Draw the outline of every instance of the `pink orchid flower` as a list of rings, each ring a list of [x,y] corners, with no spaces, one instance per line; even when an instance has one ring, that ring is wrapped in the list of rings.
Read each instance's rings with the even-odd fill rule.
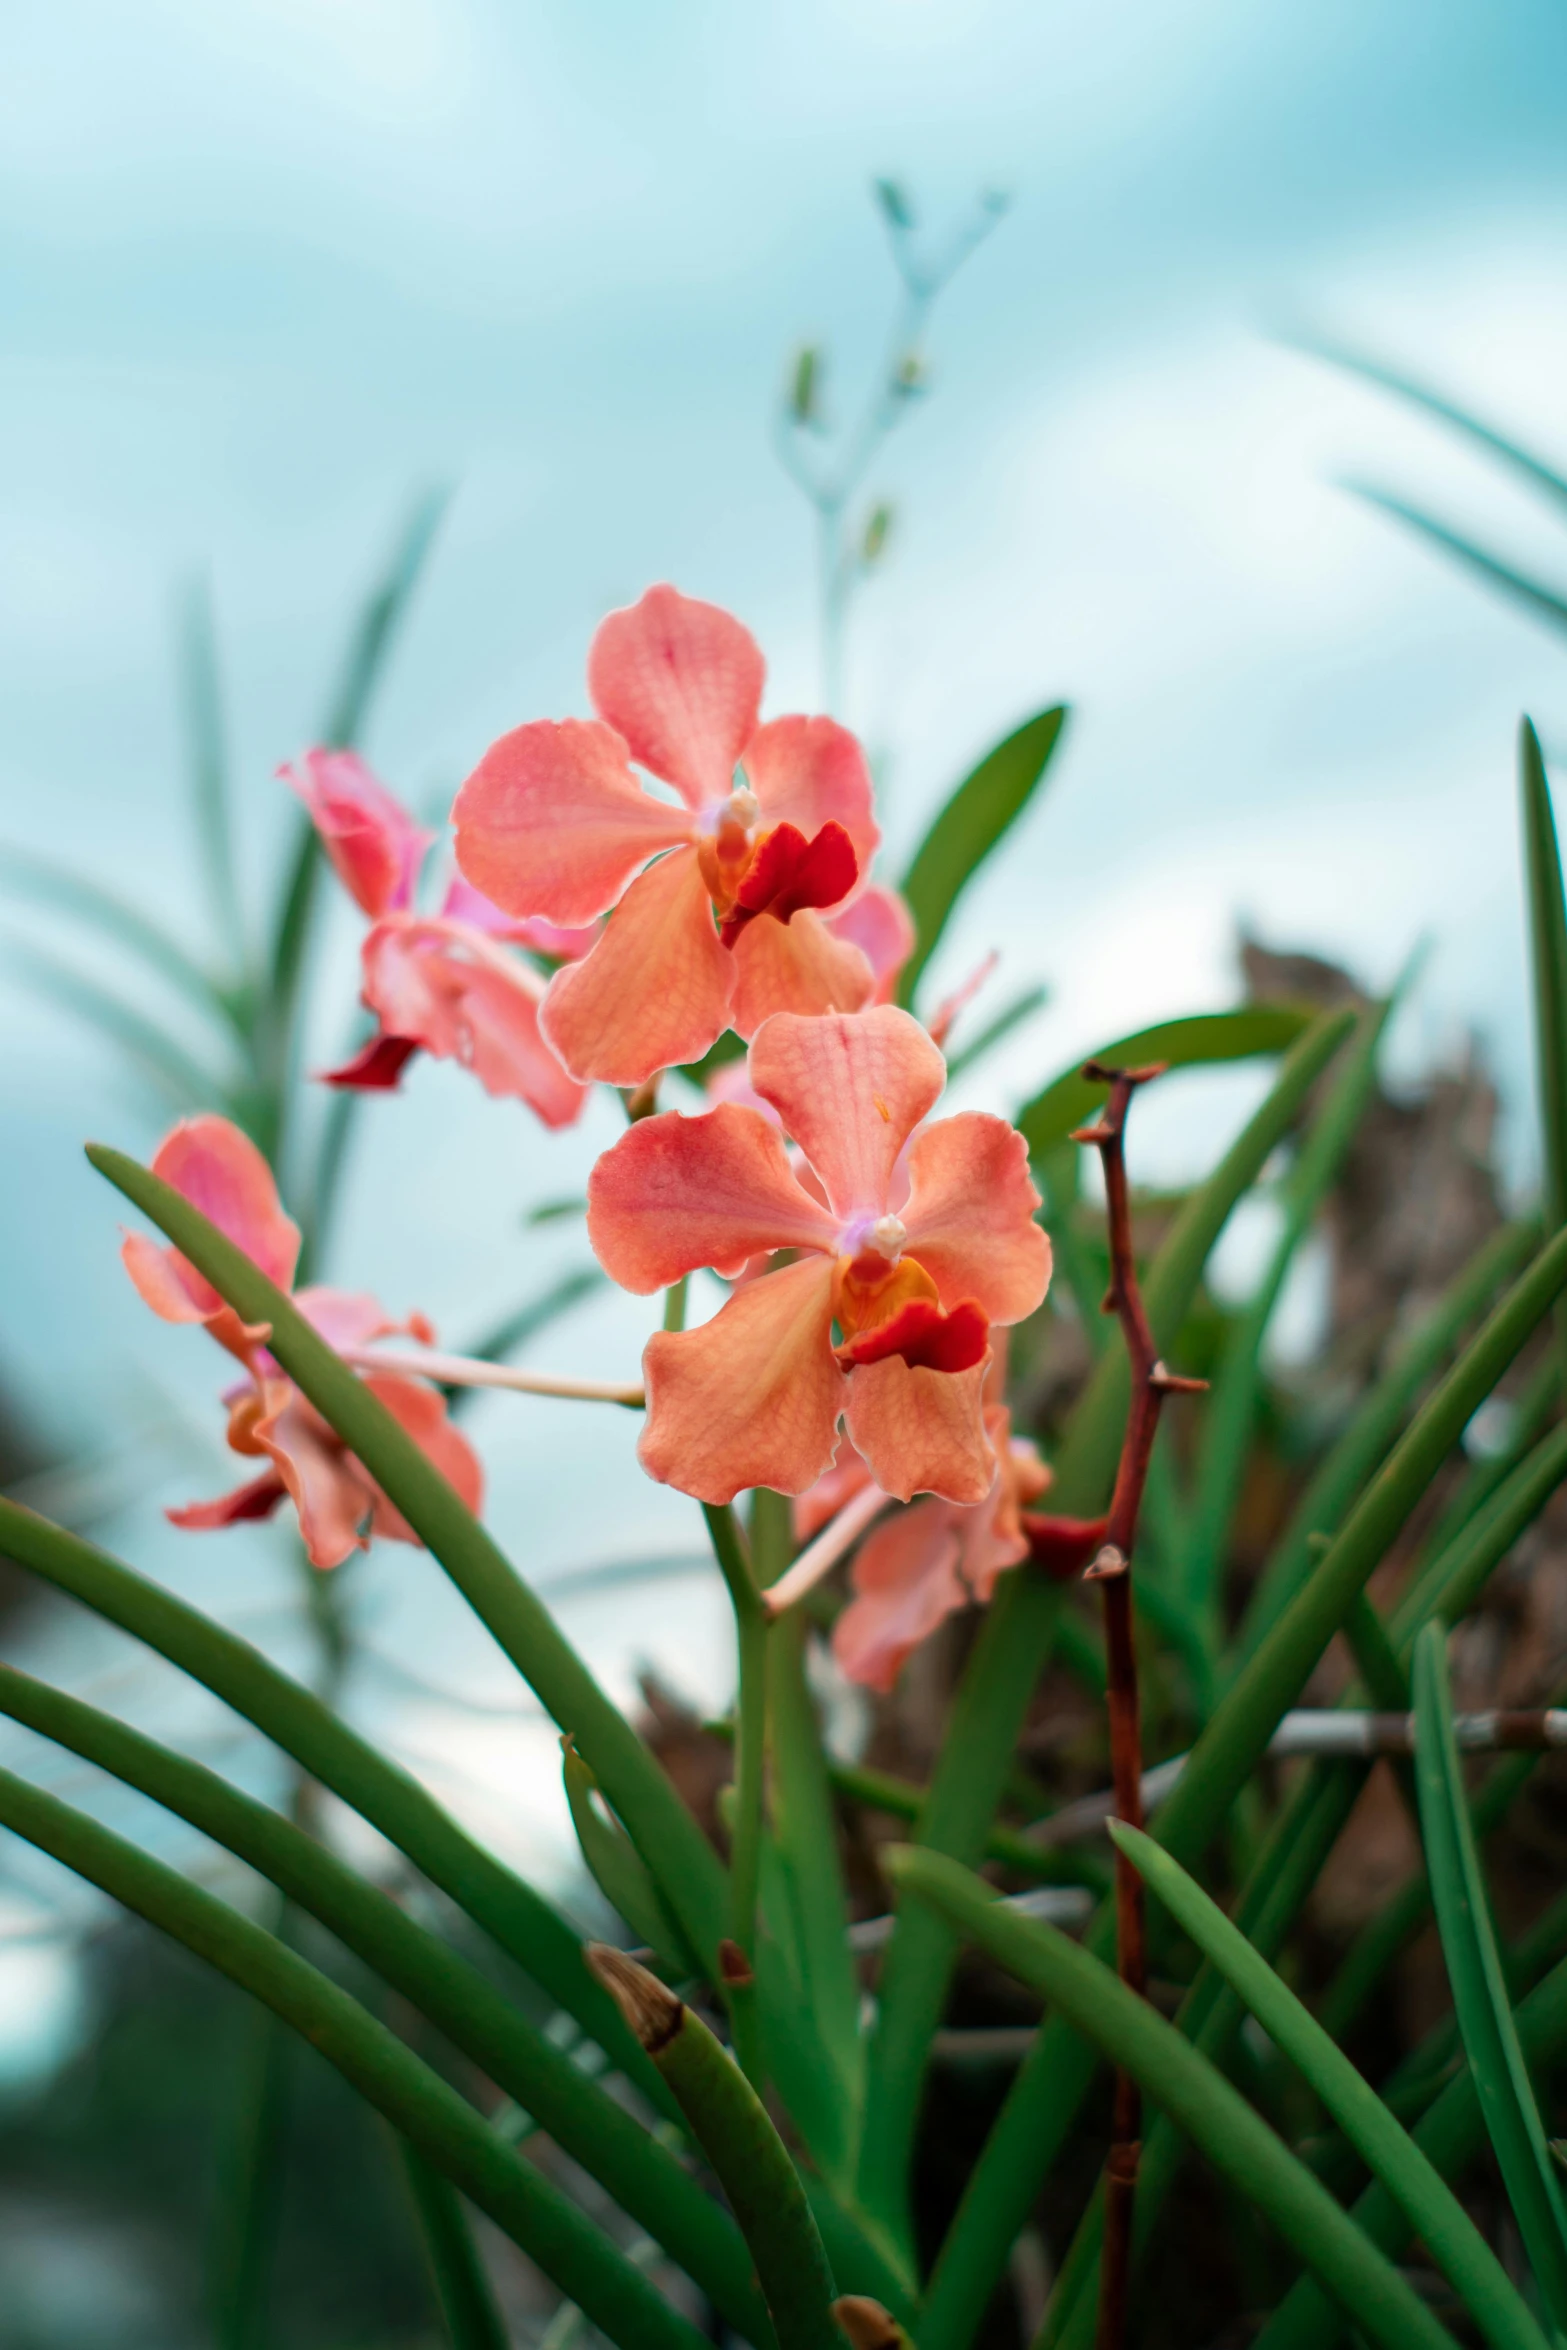
[[[355,753],[314,749],[281,774],[306,804],[337,874],[372,924],[362,949],[363,999],[379,1020],[378,1034],[345,1065],[326,1074],[331,1084],[384,1091],[396,1086],[409,1059],[420,1050],[468,1066],[492,1096],[521,1098],[552,1129],[572,1124],[587,1098],[540,1033],[539,1012],[547,981],[535,967],[507,948],[516,944],[556,958],[581,954],[593,942],[593,930],[565,931],[551,924],[515,922],[459,877],[452,882],[438,915],[419,915],[413,906],[419,871],[435,835],[419,828]]]
[[[1051,1476],[1029,1440],[1012,1438],[1007,1407],[997,1402],[985,1406],[985,1425],[995,1463],[991,1484],[982,1501],[968,1506],[929,1496],[876,1528],[859,1548],[850,1575],[854,1596],[835,1623],[832,1646],[836,1661],[849,1679],[885,1694],[890,1692],[906,1660],[949,1614],[971,1603],[989,1604],[999,1575],[1022,1561],[1031,1551],[1022,1511],[1046,1490]],[[870,1471],[862,1466],[861,1486],[870,1482]]]
[[[225,1496],[165,1513],[182,1529],[207,1530],[267,1516],[286,1498],[293,1501],[311,1565],[332,1568],[377,1535],[411,1543],[419,1540],[382,1491],[266,1350],[269,1325],[246,1325],[178,1250],[132,1234],[123,1242],[122,1261],[145,1302],[166,1321],[201,1324],[246,1367],[247,1378],[223,1394],[229,1413],[227,1441],[236,1454],[268,1463],[258,1476]],[[208,1114],[185,1119],[166,1137],[152,1161],[152,1170],[190,1201],[285,1291],[291,1290],[300,1244],[299,1229],[282,1208],[270,1170],[256,1146],[225,1118]],[[449,1420],[439,1391],[407,1376],[372,1372],[365,1382],[473,1510],[480,1506],[483,1476],[474,1453]],[[361,1347],[377,1337],[402,1332],[428,1344],[435,1334],[421,1315],[393,1322],[372,1297],[312,1285],[295,1294],[294,1304],[324,1339],[335,1348]]]
[[[874,983],[872,1002],[885,1004],[895,999],[899,979],[918,942],[911,910],[900,893],[886,884],[870,883],[843,908],[826,918],[826,926],[836,939],[858,946],[871,966]]]
[[[728,1502],[744,1486],[801,1494],[832,1465],[840,1416],[880,1486],[905,1500],[920,1489],[972,1504],[989,1492],[995,1467],[981,1409],[991,1327],[1021,1320],[1043,1300],[1051,1262],[1022,1138],[999,1117],[965,1112],[915,1132],[943,1089],[945,1063],[912,1015],[886,1005],[855,1015],[776,1015],[761,1027],[749,1051],[749,1082],[782,1124],[743,1104],[725,1103],[698,1117],[667,1113],[635,1124],[596,1164],[589,1182],[588,1233],[602,1264],[623,1287],[646,1295],[703,1266],[733,1278],[758,1256],[788,1250],[794,1260],[739,1285],[712,1321],[690,1332],[654,1335],[643,1354],[648,1415],[638,1454],[650,1475],[710,1503]],[[906,1195],[892,1207],[895,1170],[909,1136]],[[785,1134],[804,1163],[791,1166]]]
[[[862,884],[878,841],[868,769],[855,737],[829,719],[792,716],[757,724],[765,664],[749,632],[724,611],[660,585],[601,623],[589,654],[588,679],[596,720],[528,723],[495,742],[458,794],[455,811],[457,862],[474,885],[512,912],[577,924],[614,909],[602,938],[583,959],[553,977],[542,1015],[543,1030],[576,1076],[636,1087],[664,1068],[698,1060],[730,1025],[749,1039],[770,1013],[859,1009],[876,993],[876,977],[859,943],[832,933],[820,910],[843,905]],[[678,801],[652,796],[632,775],[632,760],[678,793]]]

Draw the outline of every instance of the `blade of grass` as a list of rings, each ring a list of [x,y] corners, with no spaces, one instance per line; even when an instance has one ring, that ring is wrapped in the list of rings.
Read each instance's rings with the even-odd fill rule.
[[[197,1107],[224,1104],[231,1098],[223,1080],[207,1069],[157,1022],[99,982],[35,948],[12,942],[8,957],[28,984],[107,1038],[122,1053],[138,1064],[172,1105],[182,1112]]]
[[[216,1774],[82,1702],[8,1667],[0,1667],[0,1713],[75,1753],[187,1821],[274,1884],[296,1908],[313,1916],[428,2020],[596,2179],[626,2212],[659,2242],[752,2340],[759,2316],[743,2248],[681,2165],[460,1955],[284,1817],[245,1796]]]
[[[149,1217],[247,1321],[270,1324],[269,1347],[281,1365],[397,1507],[558,1724],[571,1735],[716,1982],[718,1941],[727,1929],[725,1871],[664,1772],[567,1642],[548,1612],[419,1447],[258,1267],[172,1188],[120,1152],[93,1144],[87,1153],[93,1164]]]
[[[213,1693],[376,1829],[546,1991],[616,2063],[656,2095],[659,2084],[612,2003],[585,1966],[580,1940],[550,1905],[462,1830],[423,1788],[247,1643],[84,1540],[0,1497],[0,1553],[135,1637]]]
[[[486,1361],[501,1361],[552,1324],[588,1296],[605,1286],[607,1278],[597,1265],[587,1265],[566,1274],[492,1326],[477,1343],[459,1350],[468,1355]]]
[[[562,1738],[563,1778],[571,1819],[584,1862],[606,1900],[639,1940],[655,1951],[662,1965],[683,1981],[699,1971],[687,1949],[677,1921],[673,1918],[645,1867],[623,1830],[594,1807],[597,1781],[568,1738]]]
[[[1242,1934],[1175,1861],[1142,1832],[1113,1821],[1109,1833],[1182,1928],[1215,1965],[1283,2056],[1297,2067],[1373,2173],[1401,2207],[1412,2231],[1423,2239],[1484,2337],[1498,2350],[1545,2350],[1545,2339],[1515,2287],[1459,2202],[1350,2061]]]
[[[243,973],[247,957],[245,916],[238,892],[231,825],[229,767],[213,609],[208,581],[199,577],[190,582],[180,600],[177,622],[177,650],[189,767],[205,887],[220,953]]]
[[[1456,430],[1478,446],[1498,458],[1552,498],[1567,505],[1567,480],[1538,457],[1462,408],[1433,387],[1379,359],[1333,339],[1306,335],[1288,338],[1302,351],[1323,359],[1401,397]]]
[[[8,1772],[0,1771],[0,1823],[181,1943],[262,2001],[313,2045],[373,2107],[482,2210],[623,2350],[700,2350],[702,2338],[565,2196],[507,2150],[479,2114],[349,1995],[255,1924],[120,1837]]]
[[[1148,2096],[1172,2115],[1220,2173],[1264,2214],[1301,2258],[1309,2264],[1368,2338],[1390,2350],[1448,2350],[1452,2340],[1401,2275],[1371,2246],[1316,2180],[1230,2084],[1163,2018],[1090,1953],[1042,1923],[1006,1910],[983,1882],[941,1856],[902,1846],[886,1857],[905,1889],[939,1906],[958,1932],[1043,1997],[1113,2062],[1135,2074]]]
[[[398,632],[405,618],[453,494],[448,486],[436,484],[416,494],[395,541],[390,559],[357,616],[334,689],[323,714],[319,740],[329,748],[354,748],[360,744]]]
[[[975,1065],[1016,1029],[1034,1016],[1049,1001],[1049,991],[1044,985],[1035,985],[1021,992],[1007,1003],[971,1040],[947,1055],[948,1081],[952,1082]]]
[[[1121,1038],[1098,1049],[1091,1059],[1104,1066],[1131,1066],[1160,1060],[1172,1067],[1210,1065],[1284,1053],[1312,1026],[1312,1011],[1296,1005],[1264,1004],[1163,1022]],[[1082,1077],[1082,1062],[1077,1062],[1025,1105],[1013,1120],[1026,1137],[1033,1158],[1068,1139],[1074,1129],[1087,1122],[1108,1096],[1108,1088]]]
[[[93,881],[49,859],[17,847],[0,848],[0,876],[29,895],[73,915],[131,953],[173,987],[183,1001],[219,1015],[236,1034],[245,1033],[230,996],[194,956],[139,909]]]
[[[1450,556],[1490,586],[1497,588],[1558,631],[1567,627],[1567,597],[1506,563],[1457,531],[1426,514],[1408,502],[1368,484],[1352,481],[1343,485],[1371,505],[1376,506]]]
[[[1531,720],[1521,720],[1519,748],[1521,811],[1534,1017],[1535,1062],[1541,1136],[1542,1206],[1546,1230],[1555,1232],[1567,1224],[1567,914],[1557,833],[1539,740]],[[1557,1306],[1558,1350],[1567,1366],[1567,1307]]]
[[[413,2212],[418,2224],[434,2292],[453,2350],[510,2350],[510,2338],[458,2195],[445,2178],[401,2138],[396,2141]]]
[[[1444,1627],[1428,1624],[1415,1643],[1416,1773],[1428,1874],[1458,2021],[1492,2144],[1543,2301],[1558,2332],[1567,2324],[1567,2219],[1509,2003],[1465,1795],[1462,1768],[1453,1732]]]
[[[1031,801],[1056,748],[1068,713],[1063,705],[1036,714],[995,746],[957,787],[932,822],[899,884],[915,920],[917,945],[900,979],[898,1001],[906,1006],[912,1004],[920,978],[963,891]]]

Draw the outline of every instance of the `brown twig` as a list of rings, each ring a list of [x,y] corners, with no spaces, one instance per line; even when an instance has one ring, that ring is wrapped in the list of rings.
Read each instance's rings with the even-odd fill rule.
[[[1128,1418],[1103,1542],[1083,1573],[1102,1587],[1107,1657],[1107,1698],[1116,1816],[1136,1827],[1142,1824],[1142,1767],[1139,1697],[1132,1608],[1131,1566],[1139,1514],[1164,1397],[1171,1392],[1200,1390],[1206,1382],[1176,1378],[1157,1355],[1137,1279],[1124,1149],[1124,1124],[1135,1089],[1161,1074],[1164,1064],[1123,1070],[1090,1063],[1081,1072],[1087,1081],[1109,1085],[1109,1099],[1095,1123],[1078,1131],[1072,1139],[1099,1148],[1105,1181],[1111,1276],[1103,1310],[1119,1317],[1128,1354],[1131,1380]],[[1125,2339],[1133,2205],[1140,2153],[1141,2099],[1137,2081],[1123,2069],[1116,2076],[1111,2147],[1107,2158],[1096,2350],[1121,2350]],[[1143,1887],[1135,1868],[1118,1852],[1115,1871],[1118,1972],[1140,1997],[1146,1993],[1146,1944]]]

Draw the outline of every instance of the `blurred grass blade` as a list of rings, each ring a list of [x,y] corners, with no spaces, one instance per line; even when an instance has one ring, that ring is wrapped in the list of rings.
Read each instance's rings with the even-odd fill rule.
[[[410,2198],[428,2263],[431,2281],[452,2350],[510,2350],[510,2339],[463,2206],[453,2186],[400,2136],[397,2143]]]
[[[0,849],[0,874],[25,893],[74,916],[141,959],[149,969],[173,986],[183,1001],[219,1015],[229,1027],[239,1029],[232,1000],[197,959],[139,909],[93,881],[49,859],[17,847]]]
[[[201,577],[190,584],[181,600],[178,625],[178,651],[189,765],[205,885],[219,949],[240,973],[246,965],[246,922],[238,891],[232,832],[229,764],[213,610],[208,582]]]
[[[1512,2015],[1467,1806],[1462,1770],[1453,1730],[1444,1627],[1430,1623],[1415,1644],[1416,1774],[1428,1875],[1458,2022],[1492,2144],[1543,2301],[1558,2332],[1567,2329],[1567,2217]]]
[[[1065,706],[1054,706],[1034,716],[995,746],[962,781],[938,813],[913,856],[900,885],[915,920],[917,944],[899,982],[898,1002],[911,1005],[923,972],[964,889],[1028,805],[1057,746],[1067,715]]]
[[[85,1540],[0,1497],[0,1554],[130,1634],[209,1690],[359,1815],[494,1940],[620,2066],[654,2088],[656,2082],[615,2008],[583,1962],[580,1939],[545,1900],[463,1831],[422,1787],[249,1644]]]
[[[1035,1015],[1049,1001],[1049,990],[1043,985],[1035,985],[1023,991],[1008,1002],[972,1040],[947,1055],[948,1080],[953,1081],[976,1064],[1017,1028]]]
[[[1547,1232],[1567,1226],[1567,921],[1558,838],[1540,745],[1533,723],[1526,717],[1521,721],[1519,747],[1521,810],[1535,1035],[1535,1064],[1541,1131],[1542,1209]],[[1558,1347],[1567,1366],[1567,1307],[1557,1305]]]
[[[1262,1380],[1262,1351],[1286,1277],[1339,1170],[1375,1084],[1377,1057],[1393,1001],[1362,1013],[1357,1034],[1305,1139],[1283,1190],[1284,1224],[1262,1278],[1233,1323],[1202,1418],[1195,1506],[1181,1576],[1185,1599],[1205,1625],[1212,1622],[1233,1519],[1250,1450]]]
[[[1109,1833],[1173,1917],[1221,1973],[1280,2052],[1298,2068],[1370,2170],[1398,2202],[1415,2234],[1423,2239],[1487,2341],[1497,2350],[1546,2350],[1545,2339],[1517,2291],[1467,2213],[1356,2068],[1226,1915],[1148,1835],[1112,1820]]]
[[[608,2238],[534,2168],[508,2151],[483,2118],[397,2038],[319,1971],[251,1921],[122,1838],[8,1772],[0,1771],[0,1822],[227,1975],[289,2023],[377,2110],[510,2237],[622,2350],[701,2350],[703,2337],[672,2309]]]
[[[1168,1021],[1117,1039],[1082,1057],[1113,1066],[1166,1062],[1173,1067],[1211,1065],[1287,1052],[1313,1023],[1313,1009],[1289,1004],[1259,1004]],[[1065,1141],[1108,1097],[1108,1088],[1083,1078],[1080,1059],[1025,1105],[1014,1117],[1034,1157]]]
[[[607,1277],[595,1263],[572,1270],[491,1326],[477,1342],[461,1350],[469,1356],[486,1361],[501,1361],[555,1322],[588,1296],[605,1286]]]
[[[1554,499],[1567,506],[1567,479],[1532,454],[1418,379],[1336,340],[1308,335],[1288,338],[1300,349],[1390,391],[1448,425],[1502,461]]]
[[[1471,1258],[1430,1311],[1402,1343],[1313,1476],[1267,1560],[1252,1593],[1234,1648],[1239,1661],[1251,1655],[1310,1573],[1313,1536],[1335,1532],[1343,1514],[1390,1447],[1415,1396],[1503,1281],[1515,1276],[1538,1245],[1539,1231],[1521,1222],[1502,1227]]]
[[[98,1766],[187,1821],[277,1886],[297,1910],[311,1915],[424,2016],[609,2192],[628,2214],[671,2253],[743,2330],[751,2331],[759,2315],[742,2248],[674,2157],[463,1957],[291,1822],[241,1793],[224,1779],[86,1704],[10,1668],[0,1667],[0,1711]]]
[[[343,661],[341,672],[324,714],[319,739],[328,748],[355,748],[360,744],[375,693],[451,499],[450,487],[437,485],[418,493],[402,526],[386,569],[371,591],[357,619]]]
[[[289,2064],[295,2048],[289,2032],[270,2009],[246,2001],[240,2020],[242,2039],[234,2077],[223,2084],[229,2109],[221,2126],[225,2137],[215,2167],[208,2290],[215,2350],[259,2350],[270,2330],[270,2270],[278,2225]],[[285,1904],[274,1909],[280,1924]]]
[[[1567,629],[1567,596],[1519,571],[1444,524],[1397,497],[1366,484],[1351,481],[1345,485],[1370,504],[1375,505],[1443,551],[1488,584],[1524,606],[1557,630]]]
[[[698,1971],[676,1921],[666,1907],[648,1871],[624,1831],[594,1806],[597,1782],[568,1736],[562,1740],[563,1779],[572,1823],[585,1864],[606,1901],[642,1944],[649,1946],[680,1980]]]
[[[562,1729],[569,1731],[699,1955],[717,1980],[717,1944],[727,1930],[725,1871],[658,1762],[593,1677],[536,1596],[406,1431],[258,1267],[173,1188],[120,1152],[91,1144],[89,1160],[163,1231],[246,1321],[269,1323],[271,1353],[406,1519]]]
[[[1475,1603],[1486,1580],[1567,1476],[1567,1427],[1557,1427],[1534,1448],[1453,1540],[1404,1592],[1391,1614],[1391,1631],[1396,1647],[1406,1648],[1422,1624],[1437,1613],[1447,1626],[1457,1622]]]
[[[229,1098],[224,1082],[215,1076],[162,1027],[111,989],[36,949],[12,944],[9,957],[30,986],[100,1032],[142,1069],[175,1108],[183,1112],[194,1108],[226,1106]]]
[[[989,1887],[953,1862],[908,1846],[885,1854],[886,1864],[904,1890],[937,1906],[956,1930],[1050,2003],[1111,2062],[1131,2072],[1150,2099],[1171,2113],[1224,2179],[1261,2210],[1300,2257],[1311,2266],[1369,2340],[1389,2350],[1451,2350],[1452,2338],[1425,2307],[1399,2272],[1368,2243],[1327,2192],[1226,2079],[1163,2018],[1099,1960],[1050,1927],[1006,1909]]]

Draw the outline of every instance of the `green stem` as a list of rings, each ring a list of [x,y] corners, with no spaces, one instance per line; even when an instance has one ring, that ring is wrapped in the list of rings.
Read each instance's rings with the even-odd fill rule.
[[[401,2138],[398,2149],[431,2274],[431,2280],[453,2350],[509,2350],[509,2336],[458,2196],[445,2177]]]
[[[735,1760],[735,1813],[729,1867],[728,1949],[720,1952],[719,1976],[730,2012],[737,2054],[749,2078],[760,2082],[763,2070],[754,2000],[758,1893],[760,1877],[767,1724],[766,1703],[769,1623],[732,1506],[702,1504],[703,1514],[734,1611],[738,1665]]]
[[[702,2339],[565,2196],[508,2151],[467,2103],[352,1998],[262,1929],[131,1844],[8,1772],[0,1772],[0,1822],[214,1965],[289,2023],[425,2156],[483,2211],[623,2350],[701,2350]]]

